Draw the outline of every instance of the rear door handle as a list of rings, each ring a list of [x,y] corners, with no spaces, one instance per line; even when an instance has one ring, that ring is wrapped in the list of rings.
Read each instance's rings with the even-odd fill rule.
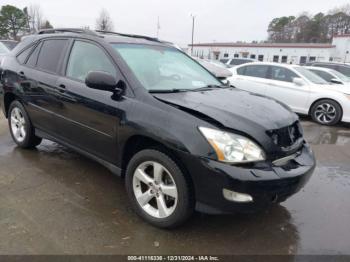
[[[21,72],[18,72],[18,75],[21,77],[19,78],[24,78],[25,76],[24,72],[23,71],[19,71]]]
[[[64,93],[66,90],[66,86],[64,84],[60,84],[58,87],[59,92]]]

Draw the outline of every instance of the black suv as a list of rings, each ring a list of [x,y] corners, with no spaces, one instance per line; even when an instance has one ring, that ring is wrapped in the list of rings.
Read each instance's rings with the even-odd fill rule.
[[[40,144],[43,138],[55,141],[73,149],[101,163],[113,172],[125,178],[126,189],[134,210],[148,222],[159,227],[174,227],[185,221],[195,210],[209,213],[248,212],[265,208],[271,204],[281,202],[299,190],[307,182],[315,166],[314,156],[304,138],[298,118],[288,107],[272,99],[225,86],[199,64],[171,44],[147,37],[106,32],[66,29],[52,29],[26,38],[3,60],[0,87],[0,99],[3,111],[8,120],[12,137],[19,147],[32,148]]]

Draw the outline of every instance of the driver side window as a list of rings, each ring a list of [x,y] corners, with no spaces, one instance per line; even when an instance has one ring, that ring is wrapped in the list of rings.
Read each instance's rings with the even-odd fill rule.
[[[70,55],[69,60],[67,65],[66,76],[75,79],[83,81],[85,80],[85,78],[90,71],[102,71],[110,73],[116,77],[116,70],[112,63],[104,52],[97,46],[91,43],[82,41],[75,41],[72,49]]]

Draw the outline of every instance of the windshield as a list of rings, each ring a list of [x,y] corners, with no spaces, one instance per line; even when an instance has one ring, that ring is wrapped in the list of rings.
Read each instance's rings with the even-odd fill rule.
[[[323,79],[316,74],[302,67],[294,67],[295,70],[300,74],[313,83],[318,84],[325,85],[329,83]]]
[[[331,73],[341,80],[341,81],[346,82],[350,82],[350,78],[335,70],[331,70]]]
[[[152,91],[183,90],[192,90],[209,86],[222,85],[222,83],[209,73],[205,69],[183,53],[176,49],[170,47],[135,44],[111,44],[114,48],[122,57],[146,90]]]
[[[0,54],[8,53],[10,51],[8,49],[4,44],[0,42]]]

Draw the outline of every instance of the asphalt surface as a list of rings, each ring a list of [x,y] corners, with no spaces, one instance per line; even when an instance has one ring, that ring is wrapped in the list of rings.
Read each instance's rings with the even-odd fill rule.
[[[134,214],[129,206],[122,179],[114,176],[104,167],[62,146],[46,141],[36,150],[29,151],[17,148],[11,139],[5,119],[0,115],[0,254],[187,254],[350,254],[350,126],[326,127],[317,125],[304,118],[303,123],[306,139],[311,143],[317,157],[318,163],[315,173],[304,189],[284,203],[262,213],[250,215],[213,216],[197,214],[183,227],[170,231],[157,229],[145,223]]]

